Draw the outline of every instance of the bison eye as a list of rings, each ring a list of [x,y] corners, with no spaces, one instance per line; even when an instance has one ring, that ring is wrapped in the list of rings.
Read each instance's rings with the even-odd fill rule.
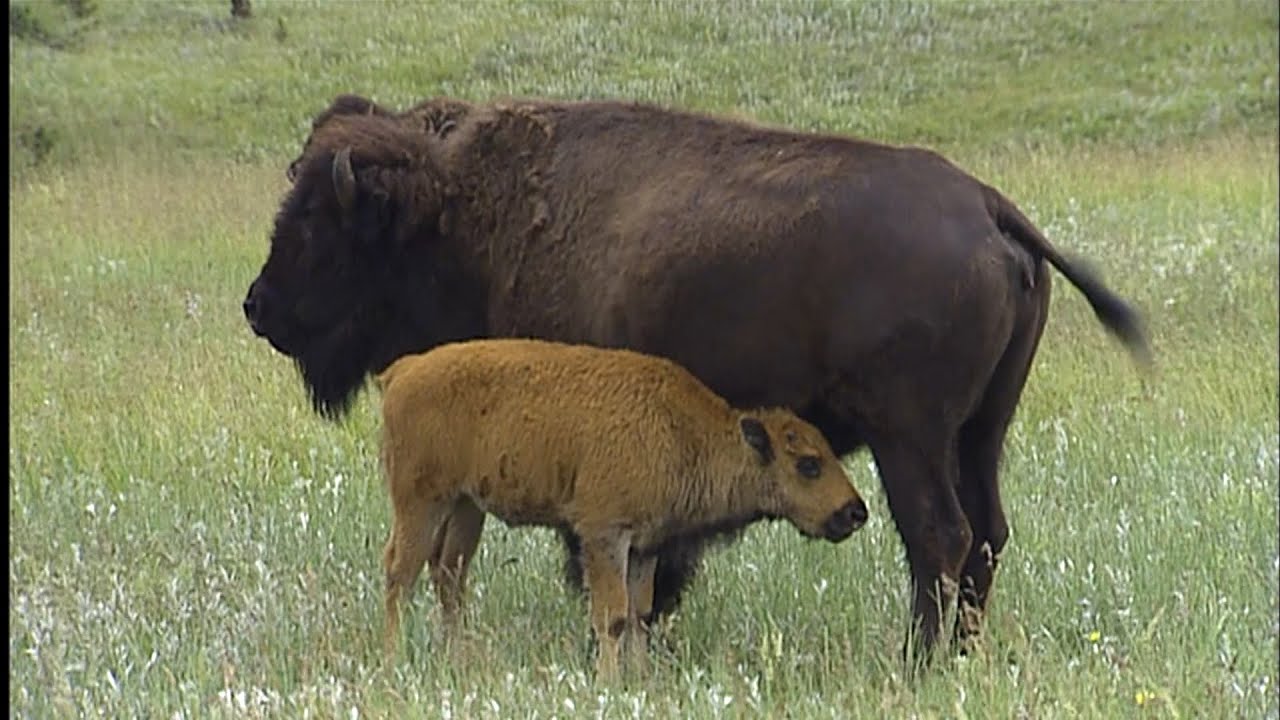
[[[809,478],[816,478],[820,475],[821,469],[821,464],[819,458],[812,456],[806,456],[799,459],[796,464],[797,471],[804,477]]]

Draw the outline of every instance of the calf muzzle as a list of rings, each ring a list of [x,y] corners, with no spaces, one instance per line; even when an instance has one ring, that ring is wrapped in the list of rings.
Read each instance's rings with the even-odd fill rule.
[[[868,518],[868,510],[863,500],[859,498],[847,503],[828,518],[824,526],[824,534],[827,539],[833,542],[838,542],[847,538],[856,530],[863,526]]]

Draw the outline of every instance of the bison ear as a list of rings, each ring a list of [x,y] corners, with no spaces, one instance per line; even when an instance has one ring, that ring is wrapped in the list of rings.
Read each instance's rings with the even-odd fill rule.
[[[375,115],[385,117],[389,117],[394,114],[371,100],[362,96],[353,94],[340,94],[334,98],[330,105],[313,120],[312,127],[313,131],[318,129],[334,117],[349,115]]]
[[[335,193],[340,206],[345,214],[349,214],[355,206],[356,182],[350,156],[352,149],[348,146],[341,149],[335,154],[332,169],[332,177]]]
[[[756,450],[764,464],[770,463],[774,457],[769,436],[763,424],[757,419],[746,415],[740,420],[740,425],[743,436],[749,446]]]

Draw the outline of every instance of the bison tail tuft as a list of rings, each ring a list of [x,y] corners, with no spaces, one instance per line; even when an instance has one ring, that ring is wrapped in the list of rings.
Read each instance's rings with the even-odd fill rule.
[[[1148,370],[1155,364],[1147,330],[1141,314],[1134,308],[1104,286],[1096,274],[1077,263],[1073,263],[1072,281],[1086,297],[1095,314],[1107,329],[1119,339],[1141,367]]]
[[[1054,247],[1011,201],[989,186],[986,187],[988,206],[1000,231],[1015,240],[1034,256],[1046,260],[1083,293],[1103,325],[1123,343],[1139,365],[1148,370],[1153,366],[1154,360],[1143,318],[1138,311],[1105,286],[1098,273],[1080,258],[1068,258]]]

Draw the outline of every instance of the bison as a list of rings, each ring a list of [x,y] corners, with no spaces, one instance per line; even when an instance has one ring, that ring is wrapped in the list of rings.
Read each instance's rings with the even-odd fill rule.
[[[644,656],[645,618],[651,610],[656,553],[668,545],[738,530],[758,520],[786,518],[805,536],[842,542],[867,520],[867,509],[820,432],[785,409],[735,410],[683,368],[668,360],[628,351],[529,340],[501,339],[454,343],[398,359],[377,379],[382,390],[383,466],[395,517],[383,558],[386,575],[386,648],[392,655],[398,634],[399,602],[428,562],[447,629],[455,625],[463,600],[465,577],[488,512],[510,524],[561,527],[580,539],[594,631],[599,643],[597,672],[606,679],[617,675],[619,644],[625,640],[635,658]]]
[[[905,649],[930,650],[939,636],[944,611],[961,603],[953,631],[963,638],[978,630],[1008,531],[998,479],[1002,447],[1047,319],[1052,264],[1083,294],[1099,319],[1145,366],[1151,356],[1142,316],[1086,268],[1062,256],[1009,199],[934,152],[829,134],[803,133],[638,103],[514,100],[480,103],[437,97],[399,114],[350,94],[336,99],[309,135],[274,223],[269,254],[242,308],[253,330],[295,361],[318,412],[340,417],[369,376],[404,354],[467,338],[521,336],[636,350],[675,360],[736,407],[786,406],[819,428],[840,456],[866,445],[872,453],[910,568],[916,629]],[[672,609],[694,570],[701,546],[694,541],[659,554],[653,599],[657,613]],[[580,539],[565,534],[572,554]]]

